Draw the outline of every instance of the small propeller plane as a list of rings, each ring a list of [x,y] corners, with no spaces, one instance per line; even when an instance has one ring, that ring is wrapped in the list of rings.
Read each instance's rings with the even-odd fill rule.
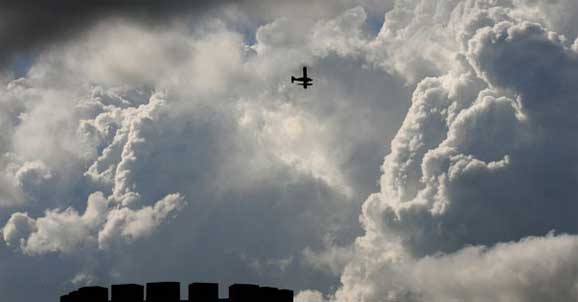
[[[312,86],[313,84],[313,79],[308,77],[307,74],[307,68],[305,65],[303,68],[303,73],[302,77],[296,78],[293,76],[291,76],[291,83],[298,82],[297,85],[299,85],[303,86],[304,89],[307,89],[308,86]]]

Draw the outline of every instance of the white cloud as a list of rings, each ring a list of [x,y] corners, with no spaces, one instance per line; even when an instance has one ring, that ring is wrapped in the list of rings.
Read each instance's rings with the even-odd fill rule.
[[[0,92],[1,153],[0,200],[4,240],[10,249],[24,251],[31,261],[56,254],[63,258],[41,265],[44,269],[60,261],[69,261],[64,279],[82,283],[107,282],[146,278],[215,279],[225,282],[252,281],[302,289],[296,300],[319,301],[327,297],[341,301],[576,301],[576,226],[573,193],[576,176],[575,109],[576,50],[573,1],[399,0],[394,3],[363,1],[312,2],[306,14],[299,4],[267,5],[231,5],[199,20],[151,29],[119,20],[96,27],[85,37],[42,52],[24,79],[9,79]],[[314,89],[303,91],[288,84],[287,77],[306,64],[315,80]],[[377,11],[385,14],[385,22],[375,38],[368,29]],[[379,191],[360,203],[375,187],[381,161],[383,165]],[[0,248],[0,266],[15,257]],[[0,284],[9,284],[13,278],[0,274]],[[569,235],[543,235],[553,230]]]
[[[89,195],[85,212],[81,216],[76,210],[69,208],[63,211],[55,210],[47,210],[44,216],[33,220],[25,213],[18,212],[13,214],[3,229],[4,239],[11,246],[18,244],[22,251],[31,255],[53,252],[72,253],[82,249],[95,247],[108,248],[112,242],[130,241],[147,236],[170,215],[174,215],[185,203],[179,195],[169,195],[150,206],[135,210],[124,207],[113,207],[100,191]]]
[[[414,91],[411,108],[392,143],[391,153],[386,157],[382,168],[381,191],[370,196],[364,203],[361,219],[366,233],[356,240],[353,256],[341,277],[342,287],[336,294],[337,301],[535,301],[541,300],[575,301],[578,277],[571,259],[576,258],[576,238],[572,235],[536,237],[553,230],[575,234],[578,230],[575,219],[563,213],[575,212],[576,206],[571,197],[576,177],[576,146],[570,138],[575,127],[573,97],[577,91],[566,83],[575,79],[576,54],[563,37],[547,28],[547,19],[513,2],[467,1],[419,1],[416,10],[407,5],[412,1],[399,1],[381,31],[380,38],[406,36],[385,62],[412,80],[421,71],[409,69],[403,56],[406,47],[413,50],[416,58],[425,59],[436,77],[423,79]],[[424,34],[431,34],[422,42],[413,38]]]
[[[322,293],[318,291],[312,290],[304,290],[299,292],[295,295],[294,300],[298,302],[319,302],[324,301]]]
[[[333,19],[319,22],[315,24],[311,39],[312,43],[312,47],[315,51],[320,52],[320,56],[327,55],[323,52],[334,52],[341,56],[345,57],[349,55],[357,55],[367,44],[367,37],[363,30],[364,23],[366,22],[367,14],[363,7],[359,6],[346,11],[341,15]]]
[[[546,299],[553,299],[557,301],[574,301],[577,296],[576,290],[578,271],[574,261],[578,246],[576,236],[565,235],[557,236],[549,235],[542,237],[530,237],[517,242],[501,243],[491,247],[470,246],[450,254],[433,255],[417,259],[390,259],[387,265],[377,270],[367,270],[364,264],[354,262],[346,271],[343,277],[355,279],[366,278],[365,282],[349,283],[337,293],[340,299],[368,301],[382,300],[419,301],[540,301]]]
[[[181,196],[177,194],[173,194],[167,196],[153,205],[148,207],[143,208],[136,211],[125,208],[117,208],[112,210],[108,214],[106,223],[100,231],[98,235],[99,245],[106,248],[110,241],[119,240],[133,240],[147,236],[165,220],[171,215],[175,215],[185,204]]]
[[[408,105],[402,101],[409,93],[402,80],[370,66],[361,67],[367,18],[366,10],[346,2],[337,4],[315,3],[308,14],[303,15],[298,5],[287,4],[293,14],[257,5],[271,15],[258,16],[242,7],[233,13],[214,10],[214,15],[154,29],[116,19],[95,27],[83,37],[42,51],[24,78],[10,81],[0,92],[2,125],[7,125],[0,138],[10,144],[0,146],[6,160],[0,163],[6,179],[6,200],[18,196],[0,216],[4,225],[4,240],[10,249],[0,249],[0,266],[13,258],[37,261],[42,272],[59,265],[63,267],[45,288],[44,295],[66,284],[107,283],[162,278],[191,280],[208,278],[228,282],[248,281],[295,288],[316,288],[326,293],[335,286],[342,263],[330,273],[307,259],[304,250],[316,255],[329,255],[324,250],[344,251],[359,232],[357,218],[361,197],[374,190],[384,143],[390,140]],[[309,64],[317,89],[303,92],[287,82],[288,75],[298,73],[302,64]],[[11,284],[33,273],[23,268],[17,277],[0,274],[0,284]],[[6,297],[35,298],[41,293],[7,290]],[[235,23],[242,13],[248,14],[241,25]],[[326,237],[334,238],[328,244],[321,241]],[[355,75],[356,81],[352,82],[347,74]]]
[[[4,227],[2,231],[4,241],[10,246],[14,246],[18,247],[23,244],[22,239],[28,237],[32,232],[36,231],[36,225],[34,220],[29,217],[26,213],[14,213],[10,218]]]

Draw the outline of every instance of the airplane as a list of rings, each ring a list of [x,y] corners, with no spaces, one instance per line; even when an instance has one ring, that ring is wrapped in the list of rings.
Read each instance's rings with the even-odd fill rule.
[[[299,78],[295,78],[294,76],[291,76],[291,83],[298,82],[297,85],[299,85],[303,86],[304,89],[307,89],[308,86],[312,86],[313,84],[313,79],[308,77],[307,76],[307,68],[305,65],[303,68],[303,76]]]

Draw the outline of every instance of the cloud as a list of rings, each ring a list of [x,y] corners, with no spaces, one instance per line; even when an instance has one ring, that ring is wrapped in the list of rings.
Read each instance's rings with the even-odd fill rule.
[[[170,22],[173,17],[189,13],[198,14],[216,5],[226,3],[226,1],[183,1],[179,0],[163,1],[135,1],[131,0],[111,1],[79,1],[59,0],[57,1],[3,1],[0,5],[2,21],[0,35],[0,41],[4,46],[1,55],[4,59],[28,51],[32,51],[49,46],[53,43],[64,41],[76,37],[94,25],[104,20],[114,18],[128,18],[139,21],[145,24]]]
[[[138,1],[132,0],[76,1],[68,0],[46,1],[18,1],[9,0],[0,2],[0,42],[3,46],[0,55],[3,59],[0,66],[5,67],[5,63],[15,60],[29,60],[35,54],[63,43],[71,42],[85,34],[97,25],[118,20],[128,20],[136,22],[150,30],[166,27],[178,22],[189,22],[193,19],[201,19],[205,16],[217,14],[224,15],[220,9],[224,8],[234,15],[235,22],[239,22],[241,16],[252,23],[288,15],[297,16],[303,13],[303,7],[307,6],[310,15],[324,17],[332,16],[351,4],[350,0],[335,1],[332,5],[327,5],[322,1],[293,1],[289,3],[278,1],[265,3],[251,0],[238,1],[222,0],[215,1],[199,0],[174,0],[164,1],[152,0]],[[385,3],[376,4],[371,1],[359,1],[374,8],[381,8]]]
[[[566,235],[549,235],[542,237],[529,237],[517,242],[501,243],[491,247],[475,246],[466,247],[454,253],[429,256],[417,259],[404,259],[392,260],[388,265],[381,261],[382,269],[365,274],[362,267],[355,264],[349,267],[343,277],[355,279],[366,277],[365,282],[353,283],[346,283],[348,287],[342,288],[338,295],[341,299],[369,301],[383,300],[406,301],[539,301],[546,299],[555,299],[559,301],[572,301],[576,299],[577,270],[574,259],[576,254],[577,240],[576,236]]]
[[[98,235],[99,245],[106,248],[114,240],[118,241],[133,240],[147,236],[163,222],[168,216],[176,214],[185,204],[181,196],[177,194],[171,194],[155,203],[153,206],[145,207],[136,211],[125,208],[118,208],[111,211],[108,215],[106,223]]]
[[[320,301],[324,301],[322,293],[318,291],[310,290],[305,290],[297,293],[294,298],[295,301],[301,302]]]
[[[160,279],[213,280],[223,283],[254,282],[298,289],[314,288],[326,293],[335,286],[343,263],[332,270],[321,269],[304,255],[326,255],[323,250],[350,243],[360,231],[357,219],[361,199],[375,189],[384,143],[390,140],[407,107],[408,90],[402,80],[377,68],[360,68],[362,39],[356,37],[341,43],[336,31],[365,37],[365,11],[360,7],[346,4],[347,8],[320,5],[312,8],[312,14],[262,20],[251,30],[255,43],[238,31],[227,8],[192,28],[181,23],[153,30],[138,23],[120,20],[92,27],[82,36],[57,44],[40,53],[24,78],[8,80],[0,93],[7,126],[3,132],[5,160],[0,163],[3,171],[17,171],[24,166],[25,185],[19,188],[15,172],[6,173],[6,183],[23,192],[20,201],[7,203],[0,215],[4,229],[0,265],[16,262],[37,263],[44,274],[58,266],[64,267],[41,292],[33,291],[22,292],[5,285],[8,298],[22,301],[61,292],[74,286]],[[306,93],[287,83],[287,75],[299,72],[301,63],[307,61],[320,89]],[[15,275],[0,274],[1,283],[15,285],[35,271],[27,267]],[[303,22],[313,25],[308,32],[292,31]]]
[[[46,211],[45,215],[36,219],[29,218],[28,214],[19,212],[12,214],[3,230],[4,240],[8,245],[17,246],[24,252],[31,255],[55,252],[70,253],[96,245],[103,248],[108,248],[113,242],[118,245],[123,241],[132,241],[148,235],[169,216],[179,210],[185,204],[180,195],[169,195],[152,206],[146,207],[136,210],[132,210],[128,208],[110,206],[109,202],[100,191],[89,195],[85,212],[81,216],[76,210],[69,208],[63,211],[53,210]]]
[[[298,300],[379,301],[576,301],[576,207],[572,198],[576,176],[574,84],[577,57],[571,2],[402,0],[380,5],[365,2],[314,2],[305,14],[301,4],[282,4],[283,9],[249,2],[220,8],[193,23],[179,22],[153,29],[121,18],[86,28],[86,34],[42,51],[24,79],[6,79],[0,93],[0,126],[2,220],[4,245],[0,250],[0,267],[23,261],[46,272],[61,262],[64,268],[50,285],[50,289],[87,283],[144,282],[151,279],[204,280],[265,283],[302,290]],[[316,89],[301,91],[287,83],[287,75],[297,73],[301,64],[309,65]],[[385,14],[384,23],[376,37],[369,28],[378,5]],[[36,270],[23,269],[17,277],[0,274],[0,284],[15,284]],[[34,299],[36,293],[7,292],[7,297]]]
[[[3,238],[6,243],[11,246],[20,246],[22,238],[27,238],[32,232],[36,230],[36,225],[34,220],[29,217],[26,213],[14,213],[10,218],[2,230]]]
[[[576,53],[564,36],[548,29],[548,16],[529,13],[528,7],[507,1],[496,3],[481,1],[459,2],[439,1],[431,2],[419,1],[414,11],[401,0],[388,15],[378,38],[411,35],[393,52],[399,56],[407,47],[417,52],[415,57],[426,60],[433,77],[420,80],[413,94],[412,105],[391,145],[391,152],[384,160],[380,192],[371,195],[364,203],[361,220],[366,233],[356,240],[352,259],[341,276],[342,288],[335,293],[338,301],[534,301],[541,300],[572,301],[576,299],[576,276],[571,259],[575,256],[575,235],[544,235],[551,231],[576,234],[578,225],[570,214],[576,210],[572,195],[576,174],[576,146],[571,138],[575,123],[573,118],[575,89],[567,84],[576,78]],[[386,56],[387,64],[411,80],[423,76],[394,57]],[[425,42],[412,39],[416,33],[431,33],[433,38]],[[418,50],[413,43],[425,46]]]

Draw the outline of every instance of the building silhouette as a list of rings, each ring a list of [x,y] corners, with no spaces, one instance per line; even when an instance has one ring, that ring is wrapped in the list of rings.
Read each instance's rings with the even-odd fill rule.
[[[108,302],[108,288],[93,286],[95,287],[84,287],[70,293],[66,295],[61,296],[60,301],[63,302],[73,302],[77,301],[90,302]]]
[[[84,298],[84,301],[89,302],[97,302],[108,301],[108,289],[104,287],[93,286],[91,287],[84,287],[79,289],[78,291],[80,295]]]
[[[111,285],[111,302],[140,302],[144,301],[144,286],[137,284],[121,284],[117,285]]]
[[[261,301],[277,301],[279,300],[278,295],[279,297],[279,290],[278,288],[270,287],[260,287],[260,297]]]
[[[283,302],[293,302],[294,293],[292,290],[286,289],[280,289],[277,298],[278,296],[278,301]]]
[[[139,284],[124,284],[112,285],[110,289],[110,302],[293,302],[293,298],[294,294],[292,290],[265,286],[262,287],[254,284],[234,284],[228,287],[229,298],[219,299],[219,288],[217,283],[205,283],[195,282],[188,285],[188,300],[181,300],[180,293],[180,282],[153,282],[146,283],[146,287]],[[109,292],[107,288],[96,286],[83,287],[60,297],[60,302],[109,302]]]
[[[146,302],[180,302],[180,282],[157,282],[155,283],[146,283]]]
[[[218,289],[218,283],[199,283],[195,282],[190,284],[188,288],[189,295],[188,300],[190,302],[219,302]]]
[[[250,284],[234,284],[229,287],[229,302],[261,302],[260,295],[260,288],[258,285]]]

